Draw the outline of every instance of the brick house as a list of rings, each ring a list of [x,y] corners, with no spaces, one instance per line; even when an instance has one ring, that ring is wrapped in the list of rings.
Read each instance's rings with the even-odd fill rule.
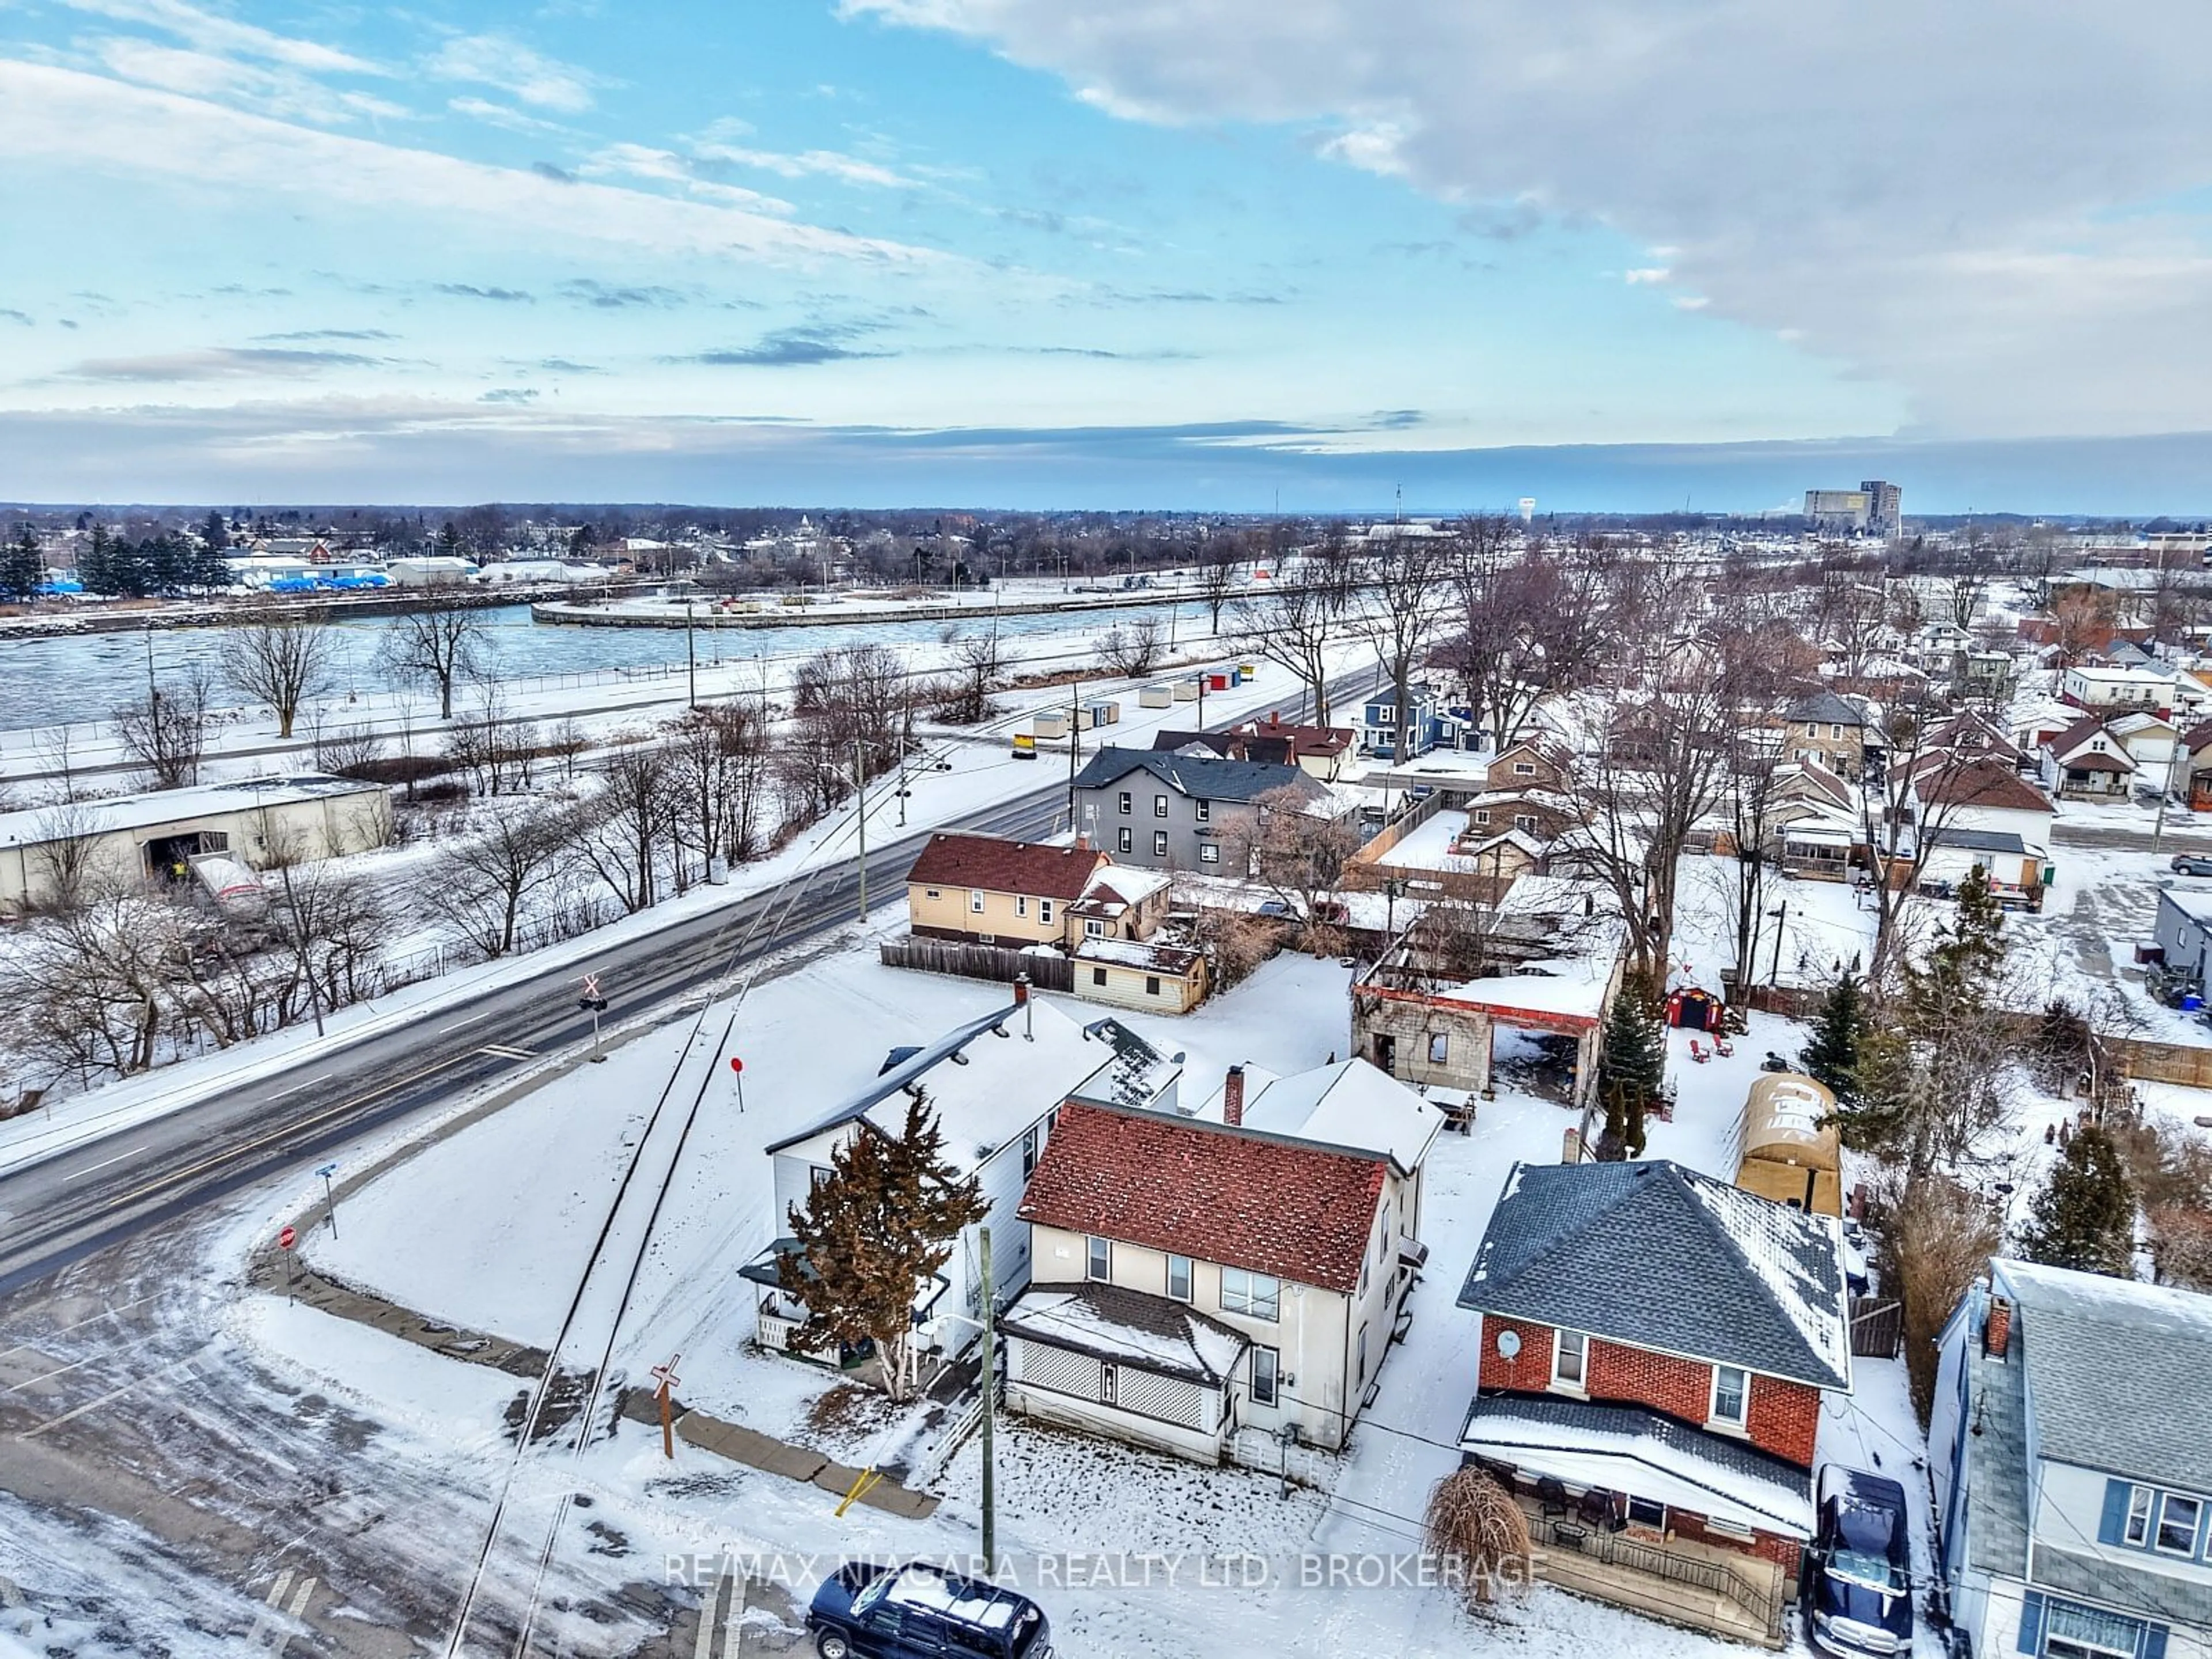
[[[1064,1107],[1019,1209],[1032,1237],[1031,1281],[999,1319],[1007,1351],[1006,1398],[1009,1409],[1208,1462],[1240,1460],[1276,1468],[1287,1444],[1340,1448],[1372,1392],[1423,1253],[1412,1235],[1419,1224],[1421,1164],[1443,1119],[1437,1109],[1364,1067],[1346,1083],[1340,1066],[1310,1079],[1270,1081],[1270,1121],[1355,1126],[1342,1139],[1254,1127],[1244,1120],[1243,1068],[1231,1071],[1218,1120],[1085,1103]],[[1328,1109],[1340,1084],[1347,1098],[1343,1113]]]
[[[1667,1161],[1516,1167],[1480,1246],[1458,1302],[1482,1316],[1477,1387],[1461,1441],[1463,1454],[1508,1481],[1529,1510],[1544,1552],[1540,1570],[1572,1589],[1745,1639],[1778,1645],[1782,1618],[1814,1528],[1813,1471],[1823,1395],[1851,1389],[1846,1282],[1839,1222],[1773,1202]]]

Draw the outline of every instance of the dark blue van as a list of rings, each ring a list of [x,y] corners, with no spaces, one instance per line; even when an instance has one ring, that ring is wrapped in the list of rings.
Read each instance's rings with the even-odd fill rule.
[[[896,1566],[861,1562],[848,1564],[817,1588],[805,1622],[822,1659],[1050,1659],[1048,1624],[1042,1609],[1025,1596],[980,1580],[964,1578],[924,1562]]]
[[[1913,1643],[1913,1609],[1906,1498],[1903,1488],[1893,1480],[1832,1464],[1823,1468],[1818,1484],[1817,1534],[1808,1564],[1804,1591],[1809,1638],[1816,1650],[1851,1659],[1910,1652]]]

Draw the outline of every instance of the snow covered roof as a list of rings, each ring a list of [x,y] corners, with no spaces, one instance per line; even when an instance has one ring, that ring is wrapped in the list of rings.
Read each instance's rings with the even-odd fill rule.
[[[1203,957],[1203,952],[1186,946],[1101,938],[1082,939],[1074,952],[1077,961],[1137,969],[1177,977],[1185,977]]]
[[[908,1090],[920,1090],[944,1129],[946,1156],[960,1169],[973,1170],[1052,1109],[1086,1088],[1109,1089],[1111,1079],[1101,1077],[1128,1064],[1126,1052],[1110,1042],[1102,1048],[1096,1027],[1087,1028],[1040,998],[1032,997],[967,1022],[925,1048],[896,1050],[884,1070],[868,1087],[807,1126],[767,1147],[771,1156],[863,1121],[893,1137],[903,1131]]]
[[[1460,1306],[1583,1331],[1634,1346],[1744,1368],[1822,1389],[1850,1389],[1846,1290],[1840,1222],[1776,1203],[1667,1160],[1563,1165],[1517,1164],[1496,1207],[1458,1298]]]
[[[2212,1441],[2203,1427],[2212,1409],[2212,1295],[2009,1260],[1991,1262],[1996,1293],[2010,1297],[2018,1310],[2013,1341],[2025,1349],[2029,1420],[2041,1457],[2198,1491],[2212,1491]]]
[[[1814,1516],[1810,1474],[1753,1446],[1703,1431],[1641,1407],[1602,1405],[1568,1399],[1491,1394],[1475,1399],[1462,1436],[1462,1449],[1533,1474],[1551,1475],[1572,1485],[1624,1492],[1715,1519],[1800,1540],[1814,1535]]]
[[[1386,1161],[1382,1156],[1329,1148],[1252,1130],[1180,1117],[1072,1103],[1063,1109],[1020,1206],[1020,1217],[1039,1224],[1111,1238],[1349,1294],[1358,1283],[1383,1190]]]
[[[1561,975],[1521,973],[1475,980],[1436,993],[1439,999],[1479,1005],[1491,1010],[1569,1016],[1595,1023],[1602,1013],[1610,981],[1609,974],[1601,975],[1594,964],[1577,962],[1570,965],[1581,970]]]
[[[1100,749],[1070,787],[1079,789],[1108,787],[1136,770],[1145,770],[1178,792],[1192,798],[1246,803],[1278,788],[1290,787],[1316,797],[1323,793],[1316,781],[1297,767],[1109,746]]]
[[[1000,1316],[997,1325],[1002,1333],[1215,1388],[1231,1377],[1250,1341],[1241,1333],[1179,1301],[1107,1283],[1086,1282],[1072,1285],[1030,1285]]]
[[[1329,1146],[1386,1155],[1401,1172],[1410,1173],[1423,1162],[1443,1125],[1443,1114],[1433,1103],[1360,1057],[1284,1077],[1246,1066],[1247,1098],[1243,1120],[1244,1127]],[[1217,1090],[1199,1115],[1218,1121],[1223,1091]]]
[[[81,834],[115,834],[317,800],[354,796],[386,796],[385,786],[358,780],[311,774],[228,782],[84,801],[0,814],[0,844],[35,845]]]

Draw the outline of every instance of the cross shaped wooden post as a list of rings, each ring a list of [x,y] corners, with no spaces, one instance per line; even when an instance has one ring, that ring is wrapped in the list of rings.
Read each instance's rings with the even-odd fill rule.
[[[672,1356],[667,1364],[651,1367],[651,1373],[656,1382],[656,1393],[663,1435],[665,1456],[672,1461],[673,1455],[672,1407],[671,1401],[672,1390],[681,1384],[674,1369],[681,1358],[680,1353]]]

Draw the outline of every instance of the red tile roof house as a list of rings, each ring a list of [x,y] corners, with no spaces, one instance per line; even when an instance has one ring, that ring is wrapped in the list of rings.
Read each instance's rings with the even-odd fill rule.
[[[1371,1394],[1423,1252],[1411,1237],[1419,1224],[1419,1156],[1409,1170],[1386,1146],[1348,1147],[1244,1126],[1241,1071],[1232,1072],[1221,1122],[1075,1103],[1064,1107],[1018,1212],[1031,1226],[1032,1280],[998,1320],[1007,1348],[1006,1399],[1009,1409],[1206,1462],[1242,1462],[1276,1469],[1291,1443],[1339,1449]]]
[[[1458,1300],[1481,1316],[1478,1385],[1461,1441],[1465,1457],[1509,1480],[1530,1515],[1542,1574],[1570,1589],[1741,1639],[1779,1646],[1784,1613],[1814,1528],[1813,1469],[1824,1394],[1851,1390],[1847,1294],[1839,1223],[1759,1197],[1666,1161],[1515,1167]]]

